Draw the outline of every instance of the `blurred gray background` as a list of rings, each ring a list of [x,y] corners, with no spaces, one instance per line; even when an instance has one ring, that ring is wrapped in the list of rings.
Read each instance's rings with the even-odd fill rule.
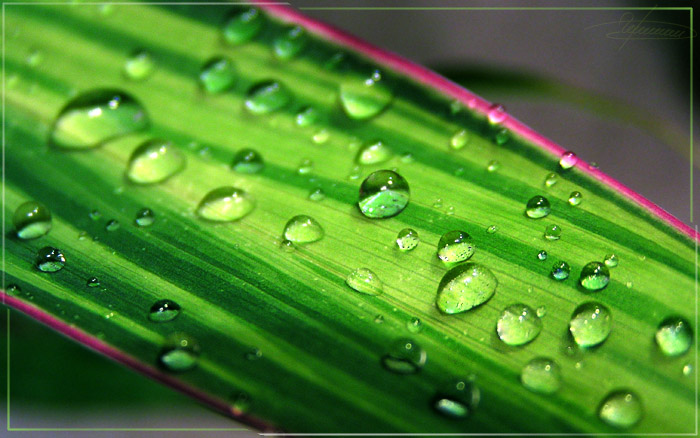
[[[583,109],[560,100],[500,91],[497,81],[483,97],[505,104],[511,114],[588,161],[597,161],[601,169],[664,208],[686,223],[690,223],[690,163],[687,156],[690,147],[689,40],[634,40],[625,42],[607,37],[608,33],[620,30],[624,11],[389,10],[323,10],[305,9],[304,12],[424,65],[466,71],[478,67],[546,76],[556,83],[572,85],[606,97],[648,115],[676,137],[675,149],[640,128]],[[19,383],[22,374],[38,376],[29,386],[15,385],[12,389],[12,427],[232,428],[235,424],[176,393],[138,376],[57,337],[56,349],[83,359],[86,369],[72,369],[48,352],[40,354],[13,344],[13,363],[36,363],[33,367],[12,370]],[[293,1],[296,7],[380,6],[405,7],[522,6],[513,2],[311,1]],[[198,432],[12,432],[11,436],[29,434],[33,437],[77,436],[122,437],[128,436],[179,437],[200,436]],[[655,10],[646,19],[689,26],[688,11],[668,12]],[[55,336],[45,329],[29,324],[13,313],[12,322],[20,336]],[[85,404],[82,410],[56,408],[71,387],[77,390],[64,404]],[[204,436],[257,436],[254,431],[244,432],[205,432]],[[605,7],[624,6],[654,6],[653,2],[604,2]],[[531,2],[528,6],[589,6],[583,3]],[[648,13],[634,10],[632,18],[639,20]],[[79,389],[89,387],[87,400]],[[0,324],[5,325],[3,310]]]

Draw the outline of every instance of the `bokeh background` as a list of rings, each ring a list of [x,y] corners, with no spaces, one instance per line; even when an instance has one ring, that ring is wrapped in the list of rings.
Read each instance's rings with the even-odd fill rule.
[[[468,87],[490,100],[505,104],[511,114],[589,162],[597,162],[600,168],[690,225],[691,221],[691,167],[689,158],[691,144],[690,39],[651,39],[626,41],[610,38],[608,34],[622,30],[622,21],[644,19],[649,27],[658,22],[690,27],[689,11],[555,10],[409,10],[396,8],[425,7],[494,7],[523,6],[514,2],[421,1],[295,1],[291,3],[308,14],[422,64],[434,68],[466,83]],[[15,312],[11,318],[11,425],[17,428],[229,428],[239,426],[179,394],[106,360],[30,321]],[[6,432],[2,424],[0,435],[30,435],[35,438],[86,436],[85,432]],[[110,437],[145,436],[145,432],[106,431],[87,433],[88,436]],[[604,7],[655,7],[655,2],[604,2]],[[587,2],[531,2],[527,6],[592,6]],[[149,437],[186,437],[204,434],[195,432],[148,432]],[[256,431],[239,432],[205,432],[205,436],[257,437]],[[3,358],[7,346],[5,342],[6,312],[0,311]],[[393,9],[325,10],[317,8],[342,7],[388,7]],[[4,413],[7,388],[2,378],[2,408]],[[700,212],[695,205],[695,218]]]

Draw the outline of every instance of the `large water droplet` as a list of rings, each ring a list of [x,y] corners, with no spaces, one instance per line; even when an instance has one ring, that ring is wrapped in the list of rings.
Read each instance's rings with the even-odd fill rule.
[[[287,105],[291,100],[292,96],[290,91],[282,83],[274,81],[264,81],[254,86],[248,91],[245,106],[251,113],[260,115],[267,114],[280,109]]]
[[[581,203],[582,199],[582,195],[581,193],[577,191],[573,191],[569,196],[568,203],[573,206],[577,206]]]
[[[13,223],[17,236],[21,239],[32,239],[40,237],[48,233],[51,228],[52,224],[51,214],[49,209],[41,203],[34,201],[28,201],[18,206],[13,215]]]
[[[382,356],[382,363],[385,368],[390,371],[399,374],[412,374],[418,372],[425,364],[427,360],[427,353],[417,344],[412,339],[402,338],[395,341],[386,355]]]
[[[254,198],[243,190],[233,187],[220,187],[209,192],[202,200],[197,208],[197,214],[201,217],[207,220],[221,222],[234,221],[242,218],[251,212],[255,206]]]
[[[362,183],[359,192],[359,200],[358,205],[363,215],[370,218],[386,218],[394,216],[398,214],[407,206],[410,196],[410,190],[407,182],[402,176],[395,172],[388,170],[379,170],[369,175]]]
[[[562,169],[569,169],[577,164],[578,160],[578,158],[575,153],[571,152],[572,151],[568,151],[564,153],[563,153],[560,159],[559,163]]]
[[[526,208],[526,213],[528,217],[536,219],[540,218],[545,217],[550,214],[551,209],[549,201],[544,197],[539,195],[531,198],[528,202]]]
[[[389,160],[393,155],[391,149],[386,146],[382,141],[377,141],[366,145],[358,151],[356,158],[356,163],[363,165],[368,165],[382,163]]]
[[[592,291],[597,291],[606,287],[610,280],[610,275],[609,270],[605,264],[598,262],[590,262],[583,267],[580,277],[580,284],[586,289]]]
[[[660,324],[655,335],[656,342],[663,354],[670,356],[678,356],[686,353],[692,344],[693,334],[691,327],[688,321],[680,317],[669,317]]]
[[[570,268],[569,264],[563,261],[559,261],[554,264],[552,268],[551,275],[554,279],[561,281],[565,280],[569,277],[571,268]]]
[[[488,120],[491,125],[500,124],[506,119],[507,115],[506,109],[503,105],[499,104],[492,104],[487,114]]]
[[[170,336],[160,354],[159,359],[159,364],[167,370],[173,372],[182,372],[194,368],[197,364],[199,353],[199,348],[196,342],[188,336],[183,334],[176,334]]]
[[[149,126],[149,120],[141,104],[125,93],[115,90],[99,89],[84,93],[73,99],[62,109],[52,127],[50,141],[55,146],[68,149],[84,149],[96,147],[112,139],[145,129]]]
[[[498,282],[494,274],[485,266],[474,263],[467,263],[458,266],[448,271],[444,276],[439,284],[436,304],[439,310],[446,314],[453,314],[466,311],[487,301],[494,295]]]
[[[141,208],[137,213],[135,219],[135,224],[140,227],[146,227],[152,225],[155,221],[155,215],[153,211],[149,208]]]
[[[215,94],[220,93],[229,89],[233,86],[236,80],[237,76],[236,70],[232,62],[228,58],[219,57],[212,59],[205,63],[200,72],[199,79],[201,85],[205,91],[211,94]]]
[[[581,305],[575,310],[569,323],[569,329],[576,343],[580,346],[586,348],[595,346],[600,344],[606,340],[611,330],[612,324],[612,316],[609,310],[601,304],[593,302],[589,302]]]
[[[176,302],[168,299],[163,299],[155,302],[151,307],[148,316],[149,320],[156,322],[166,322],[171,321],[179,315],[181,308]]]
[[[410,228],[404,228],[398,233],[396,241],[398,248],[402,251],[409,251],[415,248],[419,244],[420,240],[417,232]]]
[[[304,47],[307,42],[307,37],[304,28],[299,26],[295,26],[290,28],[281,36],[276,39],[273,44],[274,52],[277,57],[284,60],[290,59],[297,55]]]
[[[185,164],[185,155],[174,145],[171,142],[159,139],[152,139],[144,142],[133,151],[129,160],[127,175],[132,182],[140,184],[151,184],[161,182],[176,174],[184,168]]]
[[[555,392],[559,389],[561,382],[561,374],[559,366],[553,360],[545,358],[535,358],[528,363],[522,370],[521,375],[521,381],[524,387],[536,393],[551,394]]]
[[[480,390],[473,381],[467,379],[463,380],[459,379],[449,383],[440,391],[436,395],[433,400],[433,408],[440,414],[447,417],[455,419],[467,418],[477,407],[480,401]]]
[[[155,67],[155,61],[150,53],[144,50],[140,50],[133,53],[127,60],[124,66],[124,73],[128,79],[139,81],[146,79],[153,71]]]
[[[549,224],[545,229],[544,233],[544,237],[548,240],[559,240],[561,236],[561,229],[558,225],[554,224]]]
[[[628,428],[633,426],[639,422],[643,414],[643,409],[641,401],[637,395],[631,391],[627,390],[618,390],[611,393],[604,399],[599,408],[598,413],[600,419],[604,422],[614,427],[621,428]]]
[[[315,242],[323,238],[324,234],[324,230],[318,222],[310,216],[304,215],[297,215],[289,220],[285,226],[284,231],[284,238],[292,242],[302,244]]]
[[[231,164],[232,169],[237,172],[244,173],[258,173],[264,169],[264,162],[262,156],[256,151],[252,149],[241,149],[235,154]]]
[[[509,346],[518,346],[526,344],[534,340],[540,334],[542,327],[542,323],[535,310],[526,305],[518,303],[506,307],[499,318],[497,324],[497,332],[500,339]]]
[[[470,235],[463,231],[456,230],[454,231],[449,231],[442,236],[438,244],[437,253],[439,259],[447,263],[457,263],[468,259],[474,254],[474,246],[473,241]]]
[[[264,22],[264,19],[260,11],[254,8],[250,8],[229,18],[223,29],[224,40],[232,44],[240,44],[248,41],[257,35],[260,31]]]
[[[352,77],[344,81],[340,86],[340,99],[342,106],[346,113],[350,118],[364,120],[375,116],[381,112],[391,101],[393,97],[392,93],[384,84],[381,72],[375,70],[369,78]]]
[[[66,260],[64,254],[57,248],[47,246],[42,248],[38,251],[35,264],[38,269],[43,272],[56,272],[60,270],[65,266]]]
[[[353,289],[358,292],[369,295],[379,295],[383,293],[383,286],[378,276],[368,268],[357,268],[346,277],[346,284]]]

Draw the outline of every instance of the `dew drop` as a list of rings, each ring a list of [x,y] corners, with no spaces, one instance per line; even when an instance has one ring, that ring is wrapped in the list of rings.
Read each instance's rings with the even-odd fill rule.
[[[324,234],[324,230],[318,222],[310,216],[304,215],[297,215],[289,220],[285,226],[283,235],[286,239],[294,243],[303,244],[315,242],[323,238]]]
[[[380,113],[391,101],[393,97],[392,93],[386,86],[379,70],[375,70],[368,78],[352,77],[347,79],[341,83],[339,93],[341,105],[348,116],[353,119],[363,120],[371,118]]]
[[[398,214],[407,206],[410,196],[410,191],[408,183],[402,176],[395,172],[390,170],[379,170],[369,175],[362,183],[359,192],[359,200],[358,205],[363,215],[370,218],[386,218],[394,216]]]
[[[553,360],[546,358],[535,358],[528,363],[521,371],[521,381],[524,387],[533,392],[544,394],[551,394],[555,392],[560,388],[561,382],[561,374],[559,366]]]
[[[139,184],[152,184],[164,181],[182,170],[185,166],[185,155],[175,146],[171,142],[159,139],[152,139],[144,142],[133,151],[129,160],[127,171],[127,177],[133,182]]]
[[[557,261],[553,266],[551,271],[551,275],[555,280],[562,281],[569,277],[571,268],[570,268],[569,264],[563,261]]]
[[[486,229],[487,233],[492,234],[496,233],[498,231],[498,227],[495,225],[491,225]]]
[[[547,311],[546,310],[546,306],[541,306],[537,308],[536,311],[537,316],[541,318],[545,316]]]
[[[377,324],[382,324],[384,321],[384,319],[383,315],[379,314],[375,316],[374,322]]]
[[[604,262],[606,266],[610,268],[614,268],[618,266],[619,260],[618,256],[614,254],[609,254],[605,256]]]
[[[446,314],[453,314],[463,312],[488,301],[494,294],[496,290],[498,282],[495,276],[489,269],[482,265],[474,263],[466,263],[453,268],[444,275],[438,287],[436,304],[439,310]]]
[[[456,230],[454,231],[449,231],[442,236],[438,244],[437,253],[439,259],[446,263],[457,263],[471,258],[474,253],[475,248],[471,237],[467,232]]]
[[[188,336],[183,334],[174,334],[169,337],[164,347],[161,351],[159,358],[159,364],[168,371],[175,372],[181,372],[186,371],[195,367],[197,363],[199,354],[199,348],[196,342]]]
[[[583,267],[579,281],[584,288],[591,291],[596,291],[601,290],[607,286],[610,280],[610,275],[609,270],[605,264],[598,262],[590,262]]]
[[[155,215],[153,211],[149,208],[141,208],[136,214],[135,220],[135,224],[140,227],[146,227],[152,225],[155,221]]]
[[[410,228],[404,228],[398,233],[396,241],[399,250],[404,251],[409,251],[415,248],[419,244],[420,240],[417,232]]]
[[[415,317],[412,317],[406,324],[408,331],[415,334],[415,333],[419,333],[422,329],[422,322],[419,318]]]
[[[308,196],[309,199],[316,202],[321,201],[326,198],[325,197],[325,192],[320,188],[316,188],[312,190],[311,190]]]
[[[100,219],[102,216],[101,212],[97,210],[92,210],[89,214],[89,216],[91,219],[95,221]]]
[[[86,286],[92,288],[98,287],[100,286],[100,282],[98,278],[94,277],[90,277],[86,282]]]
[[[656,342],[661,352],[667,356],[678,356],[687,352],[692,344],[693,336],[692,330],[688,321],[680,317],[673,316],[666,319],[659,325],[655,335]]]
[[[643,409],[641,401],[635,393],[628,390],[618,390],[611,393],[604,399],[599,408],[598,413],[600,419],[604,422],[614,427],[624,429],[634,426],[640,421],[643,414]]]
[[[285,107],[291,100],[292,96],[289,90],[282,83],[274,81],[264,81],[255,85],[248,91],[245,103],[246,108],[252,113],[258,115],[267,114]]]
[[[228,43],[236,45],[244,43],[255,37],[260,31],[264,23],[264,19],[260,11],[254,8],[250,8],[229,18],[223,29],[223,34],[224,38]]]
[[[561,236],[561,229],[558,225],[554,224],[549,224],[545,229],[544,233],[544,237],[548,240],[559,240]]]
[[[146,129],[149,125],[149,120],[141,104],[127,94],[120,91],[107,89],[99,89],[86,92],[74,98],[61,110],[54,123],[51,130],[50,140],[52,144],[60,148],[69,149],[86,149],[96,147],[108,141],[128,134]]]
[[[111,219],[106,223],[105,228],[106,231],[115,231],[120,228],[120,224],[117,220],[113,219]]]
[[[460,130],[451,137],[449,145],[452,149],[457,150],[461,149],[469,143],[470,137],[468,131],[464,130]]]
[[[526,215],[531,218],[536,219],[548,216],[551,211],[550,202],[544,197],[539,195],[531,198],[528,202],[526,208]]]
[[[181,308],[176,302],[168,299],[163,299],[155,302],[149,310],[148,319],[154,322],[166,322],[171,321],[179,315]]]
[[[35,264],[38,269],[43,272],[48,272],[50,273],[59,271],[65,266],[66,260],[64,254],[57,248],[47,246],[38,250]]]
[[[364,294],[376,296],[383,293],[383,286],[377,275],[368,268],[357,268],[346,277],[346,284],[356,291]]]
[[[583,304],[576,308],[569,323],[569,329],[576,343],[581,347],[587,348],[595,346],[600,344],[606,340],[611,330],[612,324],[612,316],[608,308],[599,303],[591,302]]]
[[[329,140],[330,136],[330,132],[326,129],[324,128],[319,130],[312,135],[312,141],[316,144],[322,144],[326,143]]]
[[[682,370],[682,374],[685,376],[689,376],[692,374],[693,370],[693,366],[691,364],[687,364],[683,366]]]
[[[557,182],[558,178],[557,174],[553,173],[549,173],[545,178],[544,183],[545,187],[550,187],[554,186]]]
[[[575,153],[571,152],[572,151],[568,151],[564,153],[563,153],[560,159],[559,163],[561,168],[564,169],[569,169],[576,165],[578,161],[578,158]]]
[[[573,206],[577,206],[581,203],[582,199],[582,195],[581,193],[577,191],[573,191],[569,196],[568,203]]]
[[[264,162],[262,156],[255,150],[246,148],[240,150],[235,154],[231,164],[232,169],[237,172],[253,174],[261,172],[264,167]]]
[[[262,351],[258,348],[253,348],[246,352],[244,356],[247,360],[252,361],[260,359],[263,355]]]
[[[503,145],[509,141],[510,137],[510,131],[507,129],[500,129],[496,134],[494,138],[495,141],[497,145]]]
[[[225,222],[238,220],[249,214],[254,209],[255,205],[254,198],[243,190],[233,187],[221,187],[211,191],[202,199],[197,208],[197,213],[201,218],[212,221],[221,222]]]
[[[537,255],[537,258],[542,261],[546,260],[548,256],[547,252],[545,250],[541,250]]]
[[[480,391],[474,382],[468,379],[460,380],[459,379],[451,382],[435,395],[432,402],[434,410],[443,416],[454,419],[460,419],[468,417],[478,406],[480,399]]]
[[[276,39],[273,43],[274,52],[277,57],[283,60],[287,60],[296,56],[305,46],[307,42],[307,37],[304,28],[297,25],[286,30],[284,34]]]
[[[309,174],[313,169],[313,162],[309,159],[303,159],[299,164],[297,167],[297,173],[301,175]]]
[[[52,220],[50,211],[47,207],[40,203],[35,201],[27,201],[18,206],[13,215],[13,223],[17,237],[21,239],[34,239],[42,236],[48,233],[52,226]]]
[[[9,284],[5,287],[5,291],[8,295],[13,296],[19,295],[22,291],[21,287],[19,285],[15,284]]]
[[[31,51],[28,55],[26,59],[26,63],[31,67],[36,67],[41,64],[41,63],[43,59],[43,53],[40,51],[35,49]]]
[[[506,344],[512,346],[518,346],[526,344],[534,340],[540,334],[542,327],[542,323],[535,310],[526,305],[519,303],[508,306],[504,309],[497,323],[497,333],[500,339]]]
[[[231,395],[231,413],[235,416],[239,416],[244,414],[248,412],[250,408],[251,403],[251,399],[250,395],[245,392],[239,392]]]
[[[402,338],[395,341],[392,345],[387,354],[382,357],[382,363],[385,369],[398,374],[413,374],[421,370],[427,361],[427,354],[422,348],[412,340],[407,338]]]
[[[489,172],[493,172],[497,171],[500,167],[500,162],[496,160],[493,160],[489,162],[487,166],[487,171]]]
[[[503,105],[497,104],[493,104],[489,109],[487,115],[489,123],[493,125],[500,124],[506,119],[507,115],[506,109]]]
[[[124,73],[128,79],[136,81],[141,81],[147,78],[152,73],[155,68],[155,61],[150,53],[144,50],[138,50],[131,55],[127,60],[124,66]]]
[[[385,145],[382,141],[377,141],[366,145],[358,151],[355,160],[357,164],[364,165],[379,164],[387,161],[392,158],[393,154],[390,148]]]
[[[199,76],[199,80],[202,87],[208,94],[216,94],[221,93],[231,88],[234,84],[237,78],[237,72],[232,62],[227,58],[221,57],[217,57],[206,62],[201,69]]]
[[[295,117],[295,121],[298,126],[303,127],[309,126],[313,124],[318,120],[319,116],[319,112],[316,108],[309,106],[303,108],[297,113]]]

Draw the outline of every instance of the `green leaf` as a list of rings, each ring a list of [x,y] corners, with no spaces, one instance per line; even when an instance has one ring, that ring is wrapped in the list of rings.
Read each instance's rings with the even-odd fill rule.
[[[252,425],[299,432],[456,432],[605,433],[618,431],[611,422],[634,434],[692,432],[695,409],[694,380],[681,371],[696,353],[695,346],[675,357],[664,356],[655,343],[655,331],[667,317],[682,317],[687,323],[669,328],[660,339],[683,340],[672,332],[694,319],[695,240],[690,229],[634,193],[568,154],[558,147],[483,100],[427,71],[276,6],[264,7],[262,13],[228,6],[60,5],[8,5],[6,10],[5,177],[5,303],[106,355]],[[29,200],[39,202],[51,212],[51,230],[36,239],[20,239],[11,220],[16,209]],[[547,396],[531,389],[553,385],[534,362],[521,385],[521,371],[536,357],[554,360],[561,375],[560,388]],[[395,239],[406,228],[421,241],[412,249],[400,252]],[[36,223],[41,207],[31,204],[17,222],[20,228]],[[619,261],[605,282],[605,267],[589,264],[614,253]],[[559,282],[550,273],[565,260],[572,275]],[[613,318],[585,322],[590,301],[603,317],[608,310]],[[612,329],[601,345],[585,349],[601,335],[600,320]],[[465,290],[452,290],[436,305],[440,282]],[[365,185],[362,180],[379,169],[397,172],[378,174]],[[393,190],[381,191],[386,176],[393,178]],[[478,274],[481,281],[463,282],[469,272]],[[139,62],[137,78],[124,69]],[[44,222],[28,234],[40,234],[48,229]],[[465,312],[453,299],[476,306]],[[626,401],[629,390],[642,407]],[[217,76],[202,74],[218,64]],[[40,62],[26,60],[41,52]]]

